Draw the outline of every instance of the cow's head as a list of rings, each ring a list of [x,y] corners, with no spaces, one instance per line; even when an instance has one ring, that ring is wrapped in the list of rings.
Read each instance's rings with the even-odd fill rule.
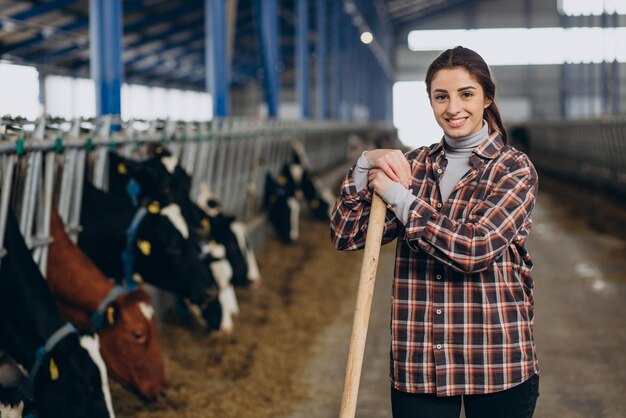
[[[287,178],[281,175],[275,180],[268,172],[266,176],[264,199],[264,204],[266,208],[270,222],[273,226],[279,238],[284,242],[290,242],[298,240],[299,236],[299,221],[300,203],[290,191]]]
[[[322,190],[319,180],[315,174],[309,170],[305,170],[302,177],[302,182],[301,182],[303,194],[308,204],[310,216],[315,219],[326,221],[330,219],[330,210],[334,201],[334,196],[326,189]]]
[[[71,333],[59,341],[50,352],[43,355],[40,365],[34,377],[33,392],[38,416],[42,418],[59,416],[81,418],[85,417],[104,418],[110,417],[112,413],[106,399],[109,392],[106,382],[96,362],[103,359],[94,359],[91,353],[81,346],[78,334]]]
[[[177,226],[186,225],[185,221],[176,205],[171,205],[161,210],[156,209],[156,203],[152,203],[155,209],[150,209],[138,226],[136,235],[132,250],[134,255],[135,263],[134,268],[142,278],[158,287],[188,299],[190,303],[200,308],[202,315],[210,329],[218,329],[221,321],[219,303],[214,292],[215,282],[196,244],[188,239],[188,230]]]
[[[121,295],[103,309],[101,327],[98,331],[100,343],[100,351],[108,369],[109,374],[124,386],[130,389],[134,389],[146,399],[154,399],[162,393],[166,387],[164,368],[161,352],[157,336],[157,325],[154,311],[147,293],[139,288]],[[58,303],[64,317],[83,329],[93,325],[90,313],[67,303],[61,299]]]
[[[79,329],[84,331],[95,328],[100,338],[100,351],[108,366],[109,371],[123,386],[135,388],[146,398],[154,398],[165,388],[164,368],[157,336],[157,327],[153,309],[148,295],[142,290],[138,289],[128,292],[113,287],[107,278],[75,244],[71,242],[64,229],[63,222],[57,211],[51,213],[51,234],[54,240],[49,249],[47,282],[64,317]],[[107,306],[99,307],[103,300],[108,302]]]
[[[109,159],[108,181],[109,185],[108,189],[113,192],[118,193],[139,193],[139,190],[129,189],[129,181],[134,177],[139,165],[139,163],[121,156],[111,150],[108,155]]]
[[[232,282],[235,286],[248,286],[259,282],[260,278],[260,274],[254,254],[249,242],[245,225],[243,223],[236,221],[234,217],[224,214],[220,202],[214,197],[206,183],[201,183],[199,193],[196,200],[201,216],[201,222],[208,227],[211,236],[226,248],[226,256],[231,265],[233,273]]]
[[[129,293],[120,296],[105,308],[105,326],[99,331],[102,355],[108,366],[109,371],[123,386],[136,388],[143,397],[150,399],[156,398],[166,387],[164,368],[160,347],[158,343],[155,313],[147,293],[139,288]]]

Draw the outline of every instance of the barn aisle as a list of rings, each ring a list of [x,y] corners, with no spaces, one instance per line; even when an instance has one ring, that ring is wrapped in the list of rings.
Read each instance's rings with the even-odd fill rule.
[[[311,388],[309,395],[311,399],[293,405],[295,412],[280,418],[326,418],[337,417],[340,409],[349,346],[358,284],[360,265],[352,271],[349,279],[354,285],[352,294],[344,300],[338,308],[339,313],[317,340],[312,349],[312,356],[301,379],[302,384]],[[371,311],[370,319],[357,406],[357,416],[365,418],[391,418],[391,411],[389,401],[389,346],[390,342],[389,323],[391,304],[391,290],[395,245],[395,241],[381,248],[379,265]]]
[[[541,374],[539,399],[535,418],[565,417],[572,418],[602,417],[607,418],[620,418],[626,416],[626,402],[623,395],[626,391],[626,358],[623,351],[626,343],[626,240],[595,231],[589,225],[589,220],[596,224],[604,222],[596,218],[607,215],[596,211],[587,219],[575,214],[583,203],[575,205],[567,202],[567,196],[540,193],[533,219],[534,223],[528,247],[534,260],[536,337]]]

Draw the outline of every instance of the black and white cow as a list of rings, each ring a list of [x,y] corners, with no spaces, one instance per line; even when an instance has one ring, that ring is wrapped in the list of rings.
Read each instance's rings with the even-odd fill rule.
[[[268,219],[273,226],[278,238],[285,243],[296,242],[299,238],[299,217],[301,205],[295,194],[295,189],[289,183],[287,178],[282,175],[275,179],[270,173],[266,173],[265,186],[263,202],[268,215]]]
[[[211,234],[217,242],[223,244],[226,250],[226,256],[230,263],[233,269],[233,284],[237,286],[249,286],[258,287],[261,280],[261,275],[255,255],[249,239],[246,226],[241,222],[237,221],[235,217],[225,214],[218,200],[214,198],[206,183],[202,183],[200,187],[200,191],[196,201],[198,208],[202,211],[201,215],[201,222],[205,224],[209,222]]]
[[[110,155],[111,167],[110,178],[115,178],[112,191],[121,194],[126,194],[134,188],[138,192],[136,200],[153,199],[163,203],[175,203],[181,208],[181,212],[189,227],[190,236],[205,256],[206,265],[211,270],[219,289],[219,296],[223,309],[233,314],[238,314],[238,306],[235,293],[232,285],[248,285],[250,275],[246,259],[237,245],[232,245],[235,239],[226,239],[220,228],[215,228],[215,222],[206,216],[203,212],[190,198],[191,178],[180,166],[177,160],[163,146],[157,146],[153,157],[148,160],[140,162],[130,161],[117,155]],[[224,264],[225,260],[230,264],[230,269]],[[256,280],[258,276],[252,276],[252,280]]]
[[[125,281],[127,285],[132,285],[133,281],[145,281],[157,287],[184,298],[193,308],[192,313],[198,314],[197,318],[210,329],[219,329],[226,332],[232,330],[232,320],[228,315],[228,311],[223,311],[216,295],[214,278],[206,267],[196,246],[189,239],[189,230],[177,204],[170,204],[162,208],[158,202],[143,202],[142,206],[136,207],[125,197],[112,193],[105,193],[86,182],[83,194],[81,221],[83,228],[78,242],[79,246],[107,276]]]
[[[336,197],[326,188],[322,187],[318,177],[315,173],[300,162],[301,158],[297,152],[293,152],[292,161],[283,165],[281,172],[282,177],[286,179],[287,185],[286,187],[289,194],[294,196],[303,204],[308,206],[310,218],[326,221],[330,220],[330,213]]]
[[[101,418],[114,417],[106,370],[99,352],[98,340],[92,336],[79,336],[70,324],[63,321],[50,291],[20,233],[16,217],[9,209],[6,225],[4,244],[7,254],[2,260],[0,270],[0,347],[28,372],[31,391],[39,417],[90,417]]]
[[[336,198],[329,189],[322,186],[316,174],[310,170],[305,170],[302,177],[301,187],[303,195],[307,202],[310,216],[311,218],[324,221],[330,220],[330,213],[333,205]]]

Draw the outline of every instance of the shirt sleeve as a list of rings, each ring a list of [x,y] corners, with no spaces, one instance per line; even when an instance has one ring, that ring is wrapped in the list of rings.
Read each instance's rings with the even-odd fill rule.
[[[368,175],[371,165],[365,156],[366,152],[365,150],[361,155],[357,161],[353,174],[356,190],[360,191],[366,188],[368,184]]]
[[[456,270],[465,273],[479,272],[487,269],[513,241],[530,216],[536,200],[537,182],[537,174],[529,160],[523,158],[521,162],[516,160],[516,165],[502,175],[484,201],[477,205],[464,221],[456,221],[438,212],[423,200],[415,198],[410,208],[408,221],[405,225],[406,233],[405,238],[410,248],[416,251],[424,251]]]
[[[331,240],[336,248],[340,250],[355,250],[364,248],[367,235],[367,230],[372,199],[372,191],[367,187],[359,189],[356,183],[358,164],[349,170],[342,184],[340,192],[331,213],[330,232]],[[398,236],[399,225],[397,219],[391,210],[387,210],[382,242],[384,244],[389,243]],[[367,181],[367,173],[364,180]]]
[[[416,197],[412,194],[411,190],[406,189],[398,182],[396,182],[386,191],[382,197],[384,201],[388,203],[391,209],[403,225],[408,222],[410,208]]]

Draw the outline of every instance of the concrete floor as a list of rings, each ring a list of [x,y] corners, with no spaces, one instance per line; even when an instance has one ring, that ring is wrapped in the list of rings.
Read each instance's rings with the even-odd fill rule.
[[[541,373],[540,394],[534,418],[626,418],[626,289],[626,241],[613,238],[594,232],[581,219],[570,219],[565,205],[548,195],[540,195],[533,217],[534,223],[528,246],[534,261],[536,315],[535,328]],[[310,400],[294,405],[295,412],[286,418],[337,418],[341,398],[355,299],[349,299],[339,308],[336,320],[319,339],[302,383],[311,386]],[[363,418],[390,418],[388,371],[390,292],[394,253],[393,244],[382,249],[371,316],[356,417]]]

